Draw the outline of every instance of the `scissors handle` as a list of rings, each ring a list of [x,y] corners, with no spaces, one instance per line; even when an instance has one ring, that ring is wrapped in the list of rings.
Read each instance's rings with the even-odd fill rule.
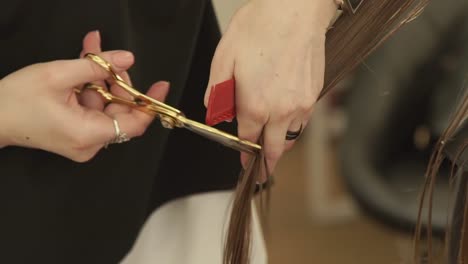
[[[102,87],[91,83],[89,83],[85,85],[84,89],[88,89],[93,90],[100,94],[105,100],[106,102],[111,103],[116,103],[126,105],[133,108],[134,107],[138,106],[138,105],[134,100],[130,100],[122,98],[115,96]]]
[[[181,111],[168,105],[161,102],[141,93],[137,90],[125,82],[126,81],[112,69],[112,65],[106,61],[102,58],[92,53],[88,53],[84,56],[96,63],[108,72],[111,76],[115,83],[123,89],[133,97],[135,102],[141,105],[155,105],[161,108],[166,109],[175,113],[181,114]]]

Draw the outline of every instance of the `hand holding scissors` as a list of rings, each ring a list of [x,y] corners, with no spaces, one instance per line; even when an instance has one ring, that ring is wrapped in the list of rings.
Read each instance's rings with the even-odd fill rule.
[[[74,90],[79,94],[84,90],[93,90],[102,96],[107,103],[112,103],[125,105],[137,110],[156,117],[160,119],[162,126],[169,129],[178,128],[184,128],[209,139],[217,142],[226,146],[242,152],[255,153],[261,149],[259,145],[239,138],[214,128],[187,118],[181,111],[157,100],[141,93],[134,88],[112,69],[112,65],[101,57],[91,53],[89,53],[84,56],[98,65],[108,73],[110,77],[110,81],[122,88],[130,97],[130,99],[114,95],[105,88],[99,85],[92,83],[88,83],[84,85],[83,90],[79,89]]]
[[[18,70],[6,76],[0,80],[0,147],[15,146],[38,149],[57,154],[78,162],[84,162],[94,157],[97,152],[110,140],[115,137],[114,119],[119,121],[121,130],[126,133],[129,138],[141,135],[153,119],[152,116],[125,107],[120,107],[122,111],[113,112],[108,110],[118,110],[116,105],[105,109],[98,109],[80,103],[81,97],[77,96],[73,87],[78,87],[90,82],[101,82],[110,76],[95,63],[87,59],[73,59],[45,62],[31,65]],[[130,52],[122,51],[107,51],[98,54],[110,63],[115,71],[124,73],[133,63],[133,56]],[[147,95],[157,99],[163,101],[168,91],[169,85],[164,82],[157,82],[150,88]]]

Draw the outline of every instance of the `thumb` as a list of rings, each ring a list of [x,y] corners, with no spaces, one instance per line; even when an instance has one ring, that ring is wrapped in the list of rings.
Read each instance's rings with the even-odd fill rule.
[[[55,78],[54,77],[55,84],[62,88],[66,87],[67,88],[78,86],[84,83],[107,79],[112,76],[103,68],[96,63],[86,58],[62,61],[55,61],[50,63],[50,70],[54,72]],[[134,57],[132,53],[127,51],[110,51],[96,54],[111,64],[112,69],[117,73],[128,70],[134,62]]]
[[[234,59],[227,56],[226,52],[219,47],[215,53],[212,63],[210,72],[210,76],[208,86],[205,93],[204,99],[204,103],[205,107],[208,107],[209,97],[210,99],[211,91],[213,86],[228,80],[232,79],[234,76]]]

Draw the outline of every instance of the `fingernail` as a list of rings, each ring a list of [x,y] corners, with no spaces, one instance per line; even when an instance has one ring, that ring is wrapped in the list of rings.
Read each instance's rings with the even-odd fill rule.
[[[125,51],[119,51],[113,55],[113,63],[118,67],[127,67],[128,65],[128,64],[132,63],[133,59],[133,55],[131,52]]]
[[[263,175],[259,175],[257,180],[256,183],[260,185],[262,185],[266,183],[267,183],[268,179],[265,175],[261,174]]]
[[[101,36],[99,30],[95,30],[94,33],[95,34],[97,39],[100,44],[101,42]]]

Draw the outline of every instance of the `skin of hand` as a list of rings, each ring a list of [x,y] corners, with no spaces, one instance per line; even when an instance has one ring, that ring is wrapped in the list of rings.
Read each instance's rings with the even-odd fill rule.
[[[209,83],[205,96],[205,107],[207,104],[212,86],[234,77],[236,81],[236,107],[239,137],[256,143],[263,132],[264,149],[270,174],[285,150],[290,149],[295,141],[285,141],[286,131],[298,131],[301,126],[305,127],[311,114],[313,106],[323,86],[325,62],[325,35],[337,8],[334,0],[251,0],[238,10],[232,19],[217,48],[212,63]],[[241,161],[245,168],[249,155],[241,153]]]
[[[74,91],[74,87],[80,87],[84,84],[90,82],[102,85],[109,77],[108,73],[93,62],[87,59],[81,58],[72,60],[60,60],[35,64],[28,66],[10,74],[0,81],[0,146],[18,146],[45,150],[68,158],[77,162],[85,162],[93,158],[105,144],[115,137],[115,131],[113,123],[114,118],[118,121],[121,131],[127,134],[130,138],[141,136],[154,118],[141,112],[119,105],[111,104],[105,107],[103,102],[97,94],[89,94],[77,95]],[[128,75],[125,71],[134,63],[134,55],[127,51],[114,51],[100,52],[99,33],[91,32],[85,37],[83,51],[96,53],[112,64],[114,70],[128,79]],[[155,99],[163,101],[169,90],[169,84],[165,82],[156,82],[149,90],[147,94]],[[122,94],[115,86],[109,88]]]

